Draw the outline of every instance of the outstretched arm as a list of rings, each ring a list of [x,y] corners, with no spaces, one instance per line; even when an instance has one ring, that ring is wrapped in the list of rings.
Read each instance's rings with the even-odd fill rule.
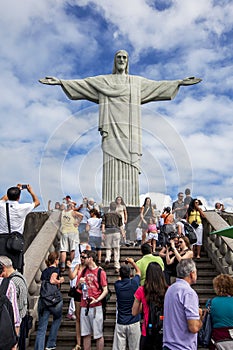
[[[196,84],[202,81],[202,79],[193,77],[187,77],[189,78],[184,78],[180,83],[179,85],[182,86],[191,85]]]
[[[55,77],[51,77],[50,76],[40,79],[39,80],[40,83],[50,85],[61,85],[61,83],[60,79],[59,79]]]

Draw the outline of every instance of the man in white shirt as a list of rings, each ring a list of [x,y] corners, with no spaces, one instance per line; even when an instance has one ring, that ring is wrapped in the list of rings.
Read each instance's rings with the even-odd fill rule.
[[[16,232],[23,234],[25,221],[27,214],[31,212],[35,208],[40,205],[40,201],[30,185],[24,185],[18,184],[17,186],[9,188],[6,195],[3,196],[0,201],[0,255],[4,255],[9,257],[13,263],[13,267],[21,272],[23,268],[23,259],[22,254],[14,251],[14,252],[7,250],[6,245],[9,233],[7,218],[6,202],[9,206],[10,229],[11,233]],[[32,198],[32,203],[19,203],[22,188],[28,191]]]

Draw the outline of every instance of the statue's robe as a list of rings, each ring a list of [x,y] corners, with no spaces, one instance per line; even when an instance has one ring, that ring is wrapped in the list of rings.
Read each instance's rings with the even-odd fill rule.
[[[142,154],[141,127],[141,109],[140,105],[146,103],[153,101],[170,100],[175,97],[178,91],[181,80],[171,81],[154,81],[142,77],[129,75],[109,74],[77,80],[61,80],[62,87],[67,96],[73,100],[80,100],[85,99],[93,102],[99,104],[99,130],[102,137],[103,163],[103,179],[102,196],[103,204],[107,205],[118,196],[122,196],[127,205],[135,206],[139,206],[139,181],[138,176],[140,172],[140,158]]]

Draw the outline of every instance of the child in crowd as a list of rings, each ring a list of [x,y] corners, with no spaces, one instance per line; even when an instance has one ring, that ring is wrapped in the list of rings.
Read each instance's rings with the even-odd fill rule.
[[[147,241],[151,243],[152,247],[152,252],[155,253],[156,249],[156,243],[158,240],[158,232],[156,224],[156,218],[152,217],[149,220],[148,228],[148,232]]]
[[[141,227],[137,227],[135,231],[136,235],[136,240],[135,245],[140,247],[142,242],[142,229]]]

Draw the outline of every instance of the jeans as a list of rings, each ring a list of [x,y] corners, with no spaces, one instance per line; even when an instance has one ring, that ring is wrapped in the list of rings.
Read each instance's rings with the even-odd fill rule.
[[[51,327],[47,341],[46,347],[50,348],[54,348],[56,347],[56,343],[57,335],[60,325],[62,318],[62,313],[63,301],[60,302],[56,305],[52,307],[48,308],[43,306],[41,299],[39,297],[38,306],[38,317],[39,315],[37,334],[35,343],[34,350],[44,350],[45,346],[45,339],[48,322],[50,314],[54,315],[53,316],[53,319]]]

